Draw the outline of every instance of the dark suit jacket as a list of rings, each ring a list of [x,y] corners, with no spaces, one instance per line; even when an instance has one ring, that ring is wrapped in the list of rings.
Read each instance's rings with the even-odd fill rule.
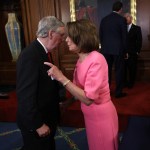
[[[127,26],[125,18],[115,12],[113,12],[107,16],[103,18],[100,24],[100,28],[99,32],[100,38],[101,48],[101,52],[104,54],[108,54],[117,55],[124,54],[126,51],[126,44],[127,30]]]
[[[23,50],[18,59],[17,64],[17,87],[18,109],[18,119],[17,117],[19,127],[22,129],[31,130],[35,130],[40,127],[41,127],[44,122],[48,125],[52,123],[56,123],[58,121],[59,115],[59,89],[58,82],[55,80],[51,80],[46,71],[50,68],[43,63],[46,61],[48,61],[48,57],[44,49],[40,43],[36,40],[35,39],[28,47]]]
[[[141,29],[140,27],[133,24],[132,24],[127,36],[127,52],[131,55],[136,55],[138,52],[139,54],[142,46],[142,36]]]

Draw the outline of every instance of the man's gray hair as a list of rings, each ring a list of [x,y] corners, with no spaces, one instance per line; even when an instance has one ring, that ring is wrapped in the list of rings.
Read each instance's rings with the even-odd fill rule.
[[[131,14],[127,12],[127,13],[124,14],[125,17],[129,17],[132,18],[132,15]]]
[[[49,29],[50,30],[55,31],[60,27],[64,27],[65,26],[63,22],[58,19],[54,16],[49,16],[42,18],[39,22],[38,27],[37,34],[36,32],[37,37],[42,37],[43,38],[48,36]]]

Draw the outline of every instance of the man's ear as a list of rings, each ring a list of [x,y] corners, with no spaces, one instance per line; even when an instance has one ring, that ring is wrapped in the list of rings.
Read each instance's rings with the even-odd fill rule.
[[[48,35],[49,38],[52,39],[53,31],[51,30],[49,30]]]

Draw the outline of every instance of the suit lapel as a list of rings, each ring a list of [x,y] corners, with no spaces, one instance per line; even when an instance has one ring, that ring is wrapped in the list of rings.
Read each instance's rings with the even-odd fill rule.
[[[128,33],[132,33],[133,29],[134,31],[135,26],[136,25],[132,24],[130,29]]]

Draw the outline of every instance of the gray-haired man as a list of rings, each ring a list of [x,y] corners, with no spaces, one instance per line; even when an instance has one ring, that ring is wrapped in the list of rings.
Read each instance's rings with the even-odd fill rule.
[[[41,19],[38,26],[37,34],[37,39],[33,41],[30,45],[23,50],[18,59],[17,64],[17,91],[18,105],[17,122],[22,134],[23,138],[24,145],[23,149],[28,150],[55,150],[55,144],[54,137],[59,118],[59,89],[58,82],[49,78],[47,74],[48,66],[44,65],[44,61],[49,61],[48,52],[50,52],[55,48],[63,41],[65,34],[65,28],[63,23],[54,16],[48,16]]]

